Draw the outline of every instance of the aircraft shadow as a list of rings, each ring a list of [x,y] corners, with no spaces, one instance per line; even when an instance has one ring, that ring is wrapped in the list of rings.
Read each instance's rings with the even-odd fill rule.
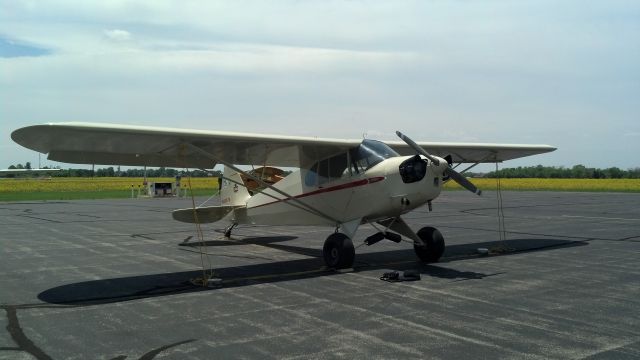
[[[187,242],[180,243],[179,246],[195,247],[202,246],[233,246],[253,244],[257,245],[261,245],[288,241],[293,240],[297,238],[296,236],[265,236],[263,237],[246,237],[239,239],[225,239],[207,240],[202,242],[197,240],[191,240]]]
[[[84,306],[128,301],[146,298],[204,291],[209,291],[219,289],[193,285],[189,280],[203,275],[201,270],[189,271],[86,281],[54,287],[38,294],[38,300],[54,304]],[[234,245],[246,243],[250,243],[306,255],[313,254],[311,258],[214,269],[216,277],[222,279],[222,288],[236,287],[333,275],[341,272],[324,268],[320,250],[280,244],[275,243],[290,240],[285,237],[275,237],[265,242],[260,242],[255,238],[245,239],[239,242],[231,241]],[[425,276],[449,279],[453,281],[476,280],[500,274],[487,274],[467,271],[463,272],[433,264],[423,264],[417,260],[412,248],[392,251],[357,253],[353,270],[345,270],[354,272],[392,269],[396,271],[414,270]],[[588,245],[586,241],[575,241],[552,239],[513,239],[505,241],[487,242],[447,246],[445,253],[440,263],[446,263],[479,257],[475,249],[482,247],[490,249],[490,256],[502,256],[519,253]],[[197,242],[189,245],[197,247]]]
[[[253,245],[257,245],[307,256],[314,257],[320,257],[323,255],[316,249],[296,246],[277,244],[275,243],[298,239],[294,236],[274,236],[270,237],[247,237],[240,239],[227,239],[209,240],[202,242],[194,241],[187,243],[180,243],[179,246],[191,248],[197,248],[201,246],[211,247],[222,246],[232,246]]]

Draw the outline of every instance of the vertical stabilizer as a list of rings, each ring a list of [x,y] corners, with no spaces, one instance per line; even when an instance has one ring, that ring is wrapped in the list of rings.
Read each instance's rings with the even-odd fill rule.
[[[221,204],[224,206],[245,206],[247,201],[251,196],[245,186],[241,176],[238,172],[226,166],[224,168],[222,186],[220,191],[221,199]]]

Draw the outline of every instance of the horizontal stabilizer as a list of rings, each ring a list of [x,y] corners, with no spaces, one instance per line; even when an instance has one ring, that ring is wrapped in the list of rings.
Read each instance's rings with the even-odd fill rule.
[[[194,212],[194,208],[182,209],[177,209],[172,212],[173,219],[183,222],[190,223],[211,223],[219,221],[236,208],[240,208],[245,206],[212,206],[210,207],[197,207]]]

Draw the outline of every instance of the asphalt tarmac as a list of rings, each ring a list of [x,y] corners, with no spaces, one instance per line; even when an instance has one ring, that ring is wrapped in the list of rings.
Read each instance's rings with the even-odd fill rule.
[[[236,228],[231,240],[224,240],[219,224],[203,226],[204,246],[200,246],[195,226],[172,221],[169,210],[191,206],[190,199],[144,199],[0,203],[0,359],[213,359],[236,358],[275,359],[386,359],[390,358],[441,359],[640,359],[640,194],[521,192],[503,192],[505,240],[499,240],[496,193],[486,192],[482,198],[463,191],[444,192],[433,204],[433,213],[422,207],[404,217],[412,227],[435,226],[443,233],[448,247],[439,264],[419,264],[408,241],[397,244],[386,240],[369,247],[361,242],[375,231],[368,225],[361,227],[354,242],[357,247],[355,268],[337,272],[324,269],[320,249],[331,228],[258,226]],[[217,289],[193,286],[188,280],[202,275],[202,263],[223,282]],[[385,272],[415,270],[422,274],[419,281],[389,282],[379,280]],[[488,248],[489,256],[478,255],[477,248]]]

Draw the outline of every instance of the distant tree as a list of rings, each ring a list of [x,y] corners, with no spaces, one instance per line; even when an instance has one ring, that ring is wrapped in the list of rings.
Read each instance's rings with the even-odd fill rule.
[[[25,167],[25,169],[31,169],[32,167],[31,168],[31,164],[30,162],[26,162]]]
[[[592,173],[591,178],[596,179],[605,178],[605,176],[601,170],[597,169],[592,169]]]
[[[624,177],[624,172],[620,169],[616,167],[611,167],[613,168],[606,169],[605,172],[606,172],[608,176],[606,177],[614,179],[619,179]]]
[[[492,178],[498,177],[505,178],[592,178],[596,179],[607,178],[615,179],[626,178],[640,178],[640,168],[625,170],[615,167],[604,169],[588,168],[583,165],[576,165],[571,168],[557,167],[546,167],[540,165],[533,167],[523,167],[502,169],[497,172],[488,172],[485,177]]]
[[[113,167],[109,167],[107,168],[103,168],[96,170],[96,176],[101,177],[111,177],[115,176],[115,171]]]
[[[575,165],[571,170],[571,177],[574,178],[588,178],[590,173],[593,173],[593,171],[589,172],[589,171],[585,166],[580,164],[581,165]]]

